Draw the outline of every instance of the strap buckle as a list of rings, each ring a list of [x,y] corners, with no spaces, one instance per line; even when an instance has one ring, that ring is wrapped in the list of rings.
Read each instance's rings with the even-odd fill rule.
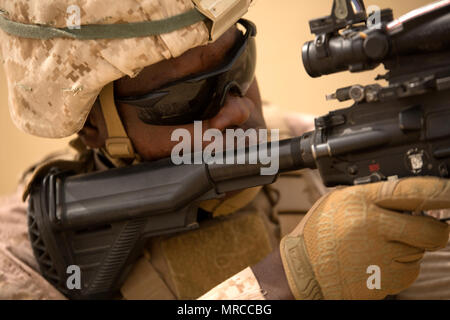
[[[105,148],[109,155],[117,159],[128,159],[135,158],[134,148],[133,147],[131,142],[129,138],[125,137],[111,137],[113,138],[108,138],[105,143]]]
[[[210,42],[214,42],[241,18],[246,14],[252,0],[192,0],[197,10],[210,20],[205,22],[210,29]]]

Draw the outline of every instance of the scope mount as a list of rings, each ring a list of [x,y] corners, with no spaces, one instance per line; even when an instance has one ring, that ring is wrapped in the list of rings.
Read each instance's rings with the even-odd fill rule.
[[[367,21],[367,16],[363,0],[334,0],[331,15],[324,17],[312,20],[309,22],[312,35],[313,34],[318,35],[335,33],[348,26]]]

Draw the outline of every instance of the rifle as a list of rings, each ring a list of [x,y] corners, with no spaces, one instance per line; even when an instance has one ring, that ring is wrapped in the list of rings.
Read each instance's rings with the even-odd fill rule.
[[[310,26],[317,39],[305,44],[302,51],[304,66],[310,76],[315,77],[347,70],[353,72],[370,71],[382,62],[389,73],[377,79],[386,79],[390,85],[383,87],[378,84],[366,86],[356,85],[340,89],[327,98],[343,101],[354,100],[353,106],[332,112],[315,120],[316,130],[299,137],[279,142],[279,173],[307,168],[318,169],[326,186],[362,184],[414,176],[449,177],[450,149],[450,0],[440,1],[394,21],[391,9],[379,11],[367,17],[363,1],[351,0],[342,1],[334,0],[331,16],[310,21]],[[135,166],[82,175],[53,168],[41,182],[33,184],[29,200],[29,232],[34,253],[44,277],[69,298],[78,299],[110,298],[121,286],[148,239],[153,236],[187,231],[197,228],[197,204],[204,200],[223,197],[225,193],[274,183],[278,174],[264,176],[259,173],[263,165],[230,164],[173,165],[169,158]],[[82,272],[81,290],[68,290],[66,283],[66,270],[69,265],[78,265]],[[249,148],[245,150],[247,158],[254,149]]]

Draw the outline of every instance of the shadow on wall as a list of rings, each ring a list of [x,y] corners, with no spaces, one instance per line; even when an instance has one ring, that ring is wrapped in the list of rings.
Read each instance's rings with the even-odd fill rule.
[[[331,12],[332,0],[301,1],[297,0],[255,0],[247,17],[258,25],[258,61],[257,74],[263,98],[287,110],[321,115],[336,107],[336,103],[327,103],[324,98],[326,94],[333,92],[337,88],[356,83],[367,84],[372,82],[375,75],[383,70],[363,74],[351,75],[346,73],[318,79],[310,79],[304,71],[301,59],[301,48],[303,43],[314,38],[309,31],[308,20],[327,15]],[[44,139],[29,136],[15,128],[10,119],[7,100],[6,81],[2,69],[0,75],[0,144],[1,148],[0,159],[0,194],[11,192],[15,189],[18,178],[24,170],[50,152],[60,149],[66,145],[69,139],[57,140]],[[366,6],[374,4],[382,8],[389,7],[394,9],[396,17],[429,2],[424,0],[398,0],[394,1],[380,0],[366,2]]]

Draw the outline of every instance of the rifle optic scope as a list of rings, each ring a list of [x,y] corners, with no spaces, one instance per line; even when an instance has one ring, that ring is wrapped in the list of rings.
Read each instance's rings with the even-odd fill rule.
[[[335,28],[319,25],[335,21],[339,21],[337,17],[329,17],[317,19],[310,21],[311,31],[316,34],[316,39],[304,44],[302,51],[303,64],[308,74],[313,78],[344,71],[357,72],[375,69],[380,64],[397,57],[443,51],[450,49],[450,0],[435,3],[416,10],[409,14],[402,17],[397,20],[393,20],[392,9],[385,9],[378,13],[379,23],[373,24],[375,17],[371,16],[355,26],[354,21],[349,21],[345,29],[336,22]],[[372,24],[369,27],[367,22],[371,20]]]

